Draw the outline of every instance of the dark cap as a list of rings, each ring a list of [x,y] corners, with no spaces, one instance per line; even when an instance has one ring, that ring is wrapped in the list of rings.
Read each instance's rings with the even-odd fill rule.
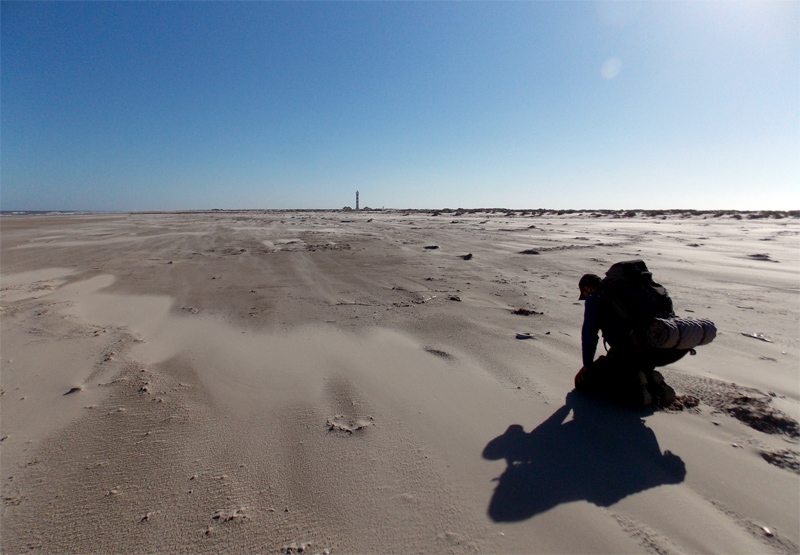
[[[583,288],[587,286],[591,286],[599,289],[602,279],[598,275],[592,274],[586,274],[582,276],[579,282],[579,287],[581,290],[579,300],[584,300],[588,296],[584,294]]]

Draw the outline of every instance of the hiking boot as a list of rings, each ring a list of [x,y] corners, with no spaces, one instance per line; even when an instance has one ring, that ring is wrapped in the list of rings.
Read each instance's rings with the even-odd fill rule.
[[[666,407],[671,405],[676,399],[676,393],[672,387],[665,383],[663,376],[659,371],[653,371],[648,380],[648,385],[647,387],[652,397],[658,404]]]

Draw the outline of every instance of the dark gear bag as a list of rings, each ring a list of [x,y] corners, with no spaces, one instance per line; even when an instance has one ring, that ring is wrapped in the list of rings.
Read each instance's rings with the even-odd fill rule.
[[[643,352],[653,348],[648,342],[647,333],[655,318],[667,319],[674,318],[673,303],[664,287],[653,281],[652,275],[643,260],[630,260],[616,263],[610,267],[601,283],[601,329],[604,339],[611,347],[636,352]]]
[[[677,318],[674,313],[672,301],[664,287],[653,281],[651,273],[641,259],[616,263],[609,269],[601,283],[601,328],[605,342],[623,351],[642,354],[653,366],[662,366],[673,363],[688,353],[695,354],[694,347],[710,343],[716,337],[716,328],[711,320],[703,319]]]

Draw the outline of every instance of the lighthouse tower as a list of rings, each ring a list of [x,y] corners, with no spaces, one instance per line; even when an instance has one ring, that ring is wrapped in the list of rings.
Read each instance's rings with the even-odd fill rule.
[[[356,191],[356,198],[355,209],[358,210],[359,210],[359,191]]]

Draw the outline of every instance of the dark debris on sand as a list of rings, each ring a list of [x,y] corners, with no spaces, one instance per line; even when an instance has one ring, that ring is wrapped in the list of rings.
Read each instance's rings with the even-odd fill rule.
[[[523,308],[517,308],[519,309],[511,310],[512,314],[524,316],[538,315],[542,315],[543,313],[544,312],[539,312],[535,310]]]
[[[747,255],[749,259],[769,262],[779,262],[773,259],[772,259],[768,253],[758,253],[754,254],[751,254]]]
[[[736,418],[754,429],[770,434],[784,434],[792,438],[800,438],[800,425],[792,418],[771,406],[771,397],[767,397],[743,395],[732,399],[724,406],[719,408],[726,413]]]
[[[455,357],[451,354],[441,350],[436,349],[429,347],[425,347],[424,350],[430,354],[442,358],[446,360],[453,360]]]
[[[692,394],[679,396],[678,400],[685,404],[688,399],[692,398],[734,418],[754,429],[769,434],[782,434],[794,439],[800,438],[800,424],[795,420],[772,405],[772,396],[757,389],[712,379],[677,374],[672,376],[668,381],[675,386]],[[679,404],[675,404],[668,410],[682,410]]]
[[[696,409],[700,403],[700,400],[696,397],[692,395],[678,395],[671,405],[664,407],[664,410],[672,412],[679,412],[686,410]]]
[[[774,452],[762,451],[761,454],[762,458],[769,463],[789,471],[800,474],[800,453],[789,449],[784,449]]]

